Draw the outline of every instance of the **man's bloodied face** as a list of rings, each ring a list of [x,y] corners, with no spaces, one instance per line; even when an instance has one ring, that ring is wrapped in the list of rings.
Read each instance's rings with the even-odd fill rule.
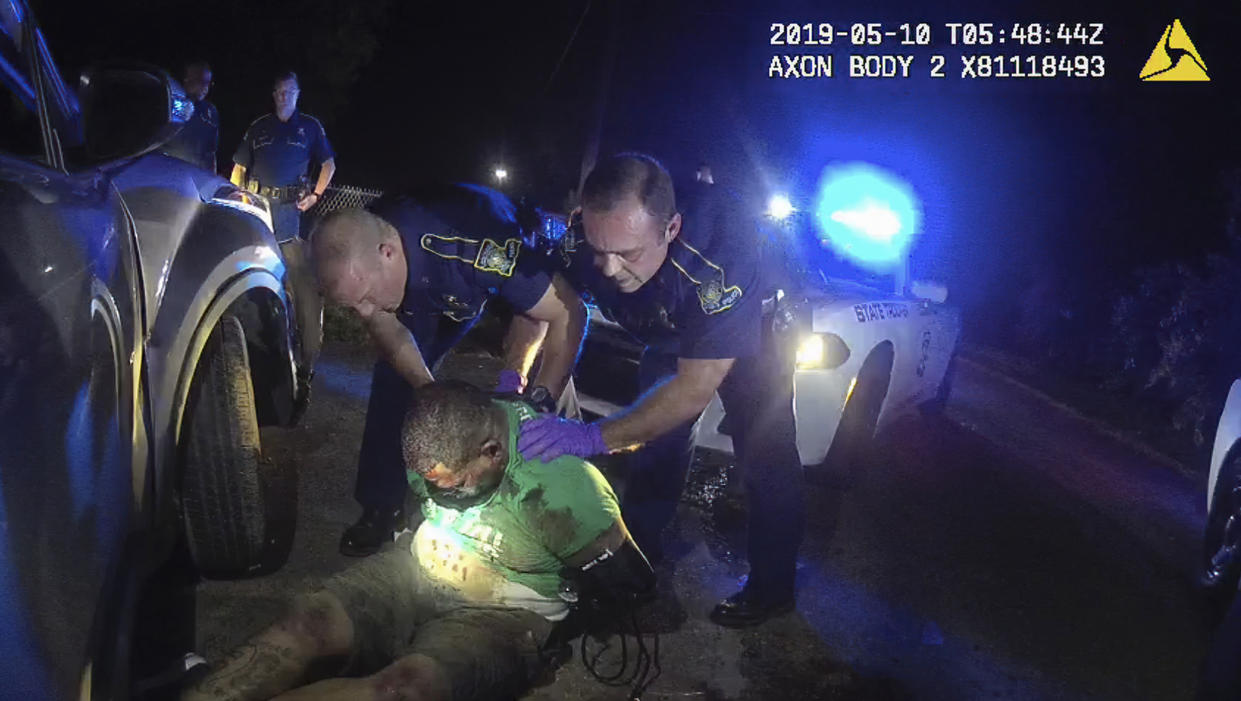
[[[422,475],[427,482],[430,495],[435,501],[466,505],[489,495],[501,482],[504,474],[503,467],[492,460],[481,456],[458,470],[451,470],[443,462],[437,462]]]
[[[648,212],[636,196],[629,196],[609,210],[584,209],[582,214],[585,237],[593,252],[594,265],[625,294],[635,292],[654,276],[666,259],[669,245],[679,232],[681,224],[680,214],[674,214],[670,220],[662,220]]]

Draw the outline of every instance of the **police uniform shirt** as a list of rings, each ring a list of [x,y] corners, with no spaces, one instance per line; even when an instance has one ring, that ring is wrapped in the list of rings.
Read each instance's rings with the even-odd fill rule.
[[[401,311],[406,313],[437,312],[458,321],[473,319],[481,313],[488,298],[499,295],[520,312],[527,312],[539,302],[552,280],[539,258],[524,251],[514,205],[502,194],[481,186],[457,184],[423,189],[402,195],[385,195],[367,208],[397,229],[401,237],[408,267],[408,276]]]
[[[195,164],[210,171],[215,172],[218,144],[218,130],[219,120],[218,113],[213,104],[206,100],[194,102],[194,110],[190,119],[181,130],[163,149],[167,154]]]
[[[682,207],[683,221],[680,233],[669,245],[667,259],[652,278],[634,293],[622,293],[593,266],[593,252],[580,233],[580,227],[570,231],[563,243],[566,277],[578,290],[586,292],[601,311],[650,348],[685,358],[710,359],[746,357],[758,354],[761,340],[762,276],[756,225],[736,197],[718,188],[709,188],[689,197]]]
[[[283,122],[273,114],[264,115],[250,125],[233,158],[235,163],[248,169],[247,177],[256,179],[263,187],[284,187],[298,183],[306,174],[311,164],[319,165],[335,156],[321,124],[315,117],[296,111],[287,121]]]

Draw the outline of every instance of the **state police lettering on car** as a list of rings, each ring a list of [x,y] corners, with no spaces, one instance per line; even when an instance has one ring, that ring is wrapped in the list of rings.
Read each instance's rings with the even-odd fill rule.
[[[908,317],[909,313],[907,305],[888,302],[881,302],[877,303],[865,303],[854,305],[854,311],[858,322],[863,323],[870,321],[904,318]]]

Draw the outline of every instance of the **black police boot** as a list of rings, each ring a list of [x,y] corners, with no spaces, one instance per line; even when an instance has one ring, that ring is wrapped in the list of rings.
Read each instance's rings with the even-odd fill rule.
[[[716,605],[710,614],[710,619],[718,625],[735,628],[757,625],[769,619],[793,611],[795,602],[791,594],[786,597],[773,597],[763,596],[747,587]]]
[[[340,554],[352,557],[364,557],[375,553],[387,542],[391,541],[395,531],[403,526],[403,509],[399,508],[394,510],[365,507],[357,523],[345,530],[340,542]]]

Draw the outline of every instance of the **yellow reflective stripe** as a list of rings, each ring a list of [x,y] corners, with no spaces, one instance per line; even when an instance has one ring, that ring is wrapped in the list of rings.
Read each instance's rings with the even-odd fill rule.
[[[433,239],[449,243],[464,243],[474,245],[481,243],[478,240],[454,236],[443,236],[427,233],[420,238],[420,247],[424,250],[444,259],[459,261],[472,264],[475,262],[475,258],[465,258],[455,255],[442,253],[432,248],[428,244],[428,240]]]
[[[669,259],[673,266],[695,285],[699,285],[702,283],[687,272],[675,259],[670,257]]]
[[[698,250],[689,244],[678,238],[677,241],[692,253],[697,256],[710,267],[718,271],[722,274],[724,273],[724,269],[707,258]]]

